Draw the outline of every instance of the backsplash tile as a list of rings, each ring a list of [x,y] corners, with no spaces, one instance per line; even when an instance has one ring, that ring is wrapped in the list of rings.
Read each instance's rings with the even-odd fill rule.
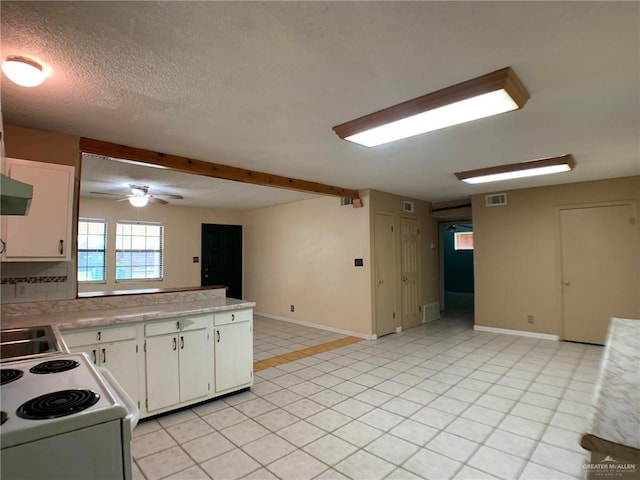
[[[2,262],[0,283],[1,284],[2,304],[54,300],[70,299],[75,297],[75,285],[74,264],[70,262]]]

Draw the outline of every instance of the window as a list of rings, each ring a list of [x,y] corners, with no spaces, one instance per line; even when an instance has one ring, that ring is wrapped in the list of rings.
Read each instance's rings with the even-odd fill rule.
[[[137,280],[162,280],[163,225],[156,223],[126,222],[117,222],[116,229],[116,281]]]
[[[105,283],[105,259],[106,229],[106,221],[101,219],[96,219],[80,218],[78,224],[78,245],[77,278],[78,282],[88,283],[92,282],[101,283]]]
[[[474,250],[474,241],[473,232],[454,232],[454,246],[455,250]]]

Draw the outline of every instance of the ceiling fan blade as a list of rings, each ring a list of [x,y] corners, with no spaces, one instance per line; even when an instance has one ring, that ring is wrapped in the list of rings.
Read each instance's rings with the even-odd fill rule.
[[[157,198],[154,196],[148,195],[147,197],[149,201],[150,202],[151,202],[163,205],[168,204],[169,202],[165,200]]]
[[[125,196],[127,197],[116,200],[114,201],[119,202],[127,201],[129,200],[129,196]]]
[[[153,196],[156,197],[165,197],[171,199],[175,199],[179,200],[184,199],[184,197],[180,195],[172,194],[166,194],[158,193],[154,193]]]
[[[88,192],[91,194],[105,195],[116,196],[125,196],[128,194],[122,193],[117,193],[99,192]]]

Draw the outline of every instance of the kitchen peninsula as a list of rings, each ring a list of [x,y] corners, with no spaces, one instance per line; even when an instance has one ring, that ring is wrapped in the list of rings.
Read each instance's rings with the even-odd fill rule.
[[[108,296],[42,302],[2,304],[2,328],[10,328],[51,325],[58,330],[70,352],[86,352],[96,365],[107,368],[134,401],[138,403],[141,417],[151,416],[251,387],[253,380],[253,302],[224,297],[224,288],[163,293]]]

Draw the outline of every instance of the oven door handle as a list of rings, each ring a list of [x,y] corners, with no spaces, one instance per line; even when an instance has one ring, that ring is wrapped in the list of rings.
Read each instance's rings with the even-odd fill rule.
[[[106,368],[100,367],[98,368],[109,388],[109,390],[114,391],[119,399],[123,402],[128,413],[124,419],[125,423],[129,423],[131,430],[131,434],[138,423],[139,419],[139,410],[137,406],[109,371]]]

